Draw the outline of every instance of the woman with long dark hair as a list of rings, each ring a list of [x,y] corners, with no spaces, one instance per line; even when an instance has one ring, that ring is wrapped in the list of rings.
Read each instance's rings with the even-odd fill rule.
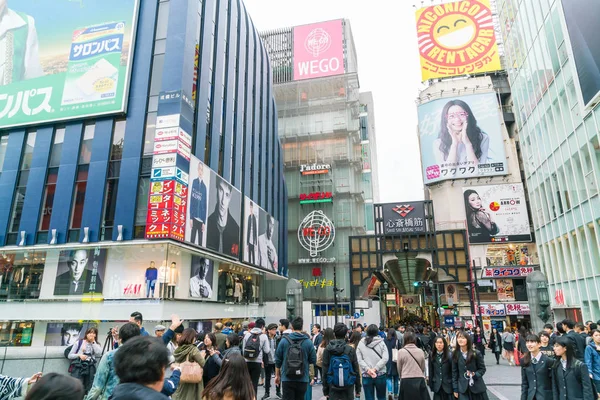
[[[366,400],[375,400],[375,392],[377,395],[377,400],[385,400],[386,392],[386,370],[388,359],[388,355],[387,348],[379,334],[378,325],[370,324],[366,331],[367,336],[360,341],[356,350],[358,363],[361,369],[363,389]]]
[[[528,351],[520,361],[522,382],[522,399],[531,400],[552,400],[553,395],[551,378],[552,374],[552,368],[554,364],[553,360],[548,358],[545,354],[540,351],[541,342],[539,336],[531,334],[526,337],[526,344]]]
[[[357,331],[353,331],[349,338],[348,343],[348,344],[356,350],[360,341],[361,341],[362,337],[361,333]]]
[[[210,381],[218,375],[222,364],[217,360],[221,358],[221,356],[216,346],[216,336],[213,332],[209,332],[205,334],[204,342],[205,346],[201,353],[202,356],[206,361],[203,372],[203,383],[205,387],[207,386]]]
[[[461,100],[450,100],[444,107],[441,114],[441,121],[440,132],[437,139],[434,142],[434,152],[438,164],[447,163],[453,164],[464,163],[469,167],[488,162],[489,136],[478,127],[477,121],[471,109],[467,103]]]
[[[222,367],[218,376],[216,377],[207,385],[202,394],[202,400],[256,400],[254,389],[245,361],[241,354],[234,353],[228,358],[224,359]]]
[[[499,364],[500,356],[502,352],[502,339],[500,334],[497,329],[498,328],[493,328],[490,337],[489,342],[488,340],[490,350],[494,353],[497,362],[497,366]]]
[[[486,371],[484,360],[478,350],[474,350],[472,344],[471,336],[463,331],[458,331],[456,341],[457,344],[453,354],[453,361],[452,374],[454,397],[460,400],[488,400],[487,389],[483,377]]]
[[[394,357],[395,353],[397,358],[399,347],[399,341],[397,337],[395,329],[390,328],[384,341],[386,345],[388,353],[388,360],[386,368],[387,382],[386,380],[387,386],[388,398],[390,396],[397,397],[399,388],[398,371]]]
[[[485,357],[485,348],[487,344],[487,341],[484,334],[482,332],[480,326],[476,326],[473,335],[473,341],[474,345],[479,352],[480,352],[483,357]]]
[[[327,328],[323,330],[322,340],[317,349],[317,359],[316,364],[319,369],[322,368],[322,364],[324,351],[327,346],[331,341],[335,339],[334,333],[332,328]],[[321,371],[321,379],[324,379],[323,374]],[[315,375],[315,384],[317,377]]]
[[[35,385],[34,384],[27,393],[26,400],[50,400],[54,399],[67,400],[82,400],[85,394],[83,385],[80,381],[74,378],[60,374],[54,373],[49,373],[40,378]],[[1,398],[5,399],[9,399],[13,397],[6,396]]]
[[[404,347],[398,353],[397,365],[400,384],[399,400],[429,400],[429,394],[427,388],[425,377],[425,371],[426,365],[424,351],[417,347],[417,337],[413,330],[407,330],[404,335]]]
[[[434,395],[433,400],[453,400],[452,375],[452,355],[449,349],[448,342],[441,336],[437,336],[434,341],[433,352],[429,360],[429,386]]]
[[[554,365],[552,377],[553,399],[581,399],[590,400],[594,399],[591,385],[591,381],[587,367],[584,363],[574,358],[574,351],[572,343],[567,336],[556,338],[554,345],[554,350],[556,357]]]
[[[464,192],[464,201],[466,212],[469,236],[474,239],[477,243],[490,241],[492,236],[499,234],[499,228],[494,221],[494,218],[492,213],[485,209],[481,198],[477,191],[470,189]]]
[[[97,341],[98,331],[97,327],[89,327],[86,331],[83,339],[79,339],[72,347],[68,357],[71,362],[70,370],[71,376],[81,381],[84,387],[86,393],[91,389],[97,369],[97,362],[102,355],[102,348]]]

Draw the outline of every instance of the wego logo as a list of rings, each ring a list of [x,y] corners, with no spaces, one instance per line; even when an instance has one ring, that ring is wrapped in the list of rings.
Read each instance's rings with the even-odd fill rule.
[[[412,211],[414,210],[414,207],[410,205],[396,205],[398,206],[392,208],[392,210],[404,218],[405,217]]]
[[[315,28],[310,32],[305,40],[304,45],[306,51],[316,58],[321,54],[327,51],[331,46],[331,36],[322,28]]]
[[[465,0],[456,2],[427,7],[418,11],[417,18],[418,43],[420,51],[423,80],[439,77],[460,75],[490,71],[500,69],[500,65],[494,30],[492,14],[489,5],[489,0]]]

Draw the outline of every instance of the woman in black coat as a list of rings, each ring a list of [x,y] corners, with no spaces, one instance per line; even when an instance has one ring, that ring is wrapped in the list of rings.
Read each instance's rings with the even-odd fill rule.
[[[429,359],[429,386],[434,395],[433,400],[453,400],[452,381],[452,356],[447,343],[443,336],[437,336],[434,341],[433,351]]]
[[[396,365],[396,361],[393,360],[393,355],[394,349],[399,350],[399,342],[395,330],[392,328],[390,328],[387,333],[387,337],[384,341],[387,347],[388,352],[387,373],[386,371],[387,380],[386,378],[388,396],[392,393],[393,397],[397,397],[399,392],[399,377],[398,370]]]
[[[537,335],[531,334],[526,337],[526,345],[529,350],[520,361],[522,382],[521,387],[521,400],[553,400],[552,383],[552,368],[554,364],[553,360],[547,357],[541,350],[541,343],[540,339]]]
[[[453,365],[452,370],[453,390],[455,398],[459,400],[489,400],[487,393],[487,388],[483,379],[486,369],[484,361],[480,352],[473,349],[471,336],[463,331],[458,331],[456,338],[456,348],[453,354]]]
[[[491,335],[490,333],[489,346],[490,350],[494,353],[497,363],[498,365],[502,351],[502,341],[500,333],[499,333],[495,327],[494,329],[493,327]]]
[[[574,351],[570,339],[564,336],[562,337],[557,337],[554,346],[556,357],[552,378],[553,396],[553,400],[591,400],[595,399],[592,389],[591,382],[587,366],[582,362],[574,358]]]

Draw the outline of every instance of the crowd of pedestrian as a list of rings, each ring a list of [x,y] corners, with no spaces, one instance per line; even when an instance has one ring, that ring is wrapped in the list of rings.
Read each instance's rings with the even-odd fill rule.
[[[521,400],[591,400],[600,398],[600,329],[591,321],[585,324],[565,320],[536,334],[521,326],[515,334],[511,328],[493,329],[488,334],[479,327],[463,329],[448,328],[436,329],[421,323],[385,327],[375,325],[348,327],[343,322],[322,330],[318,324],[312,325],[309,334],[301,317],[267,325],[262,318],[245,322],[235,331],[231,322],[217,323],[212,332],[198,332],[192,328],[184,329],[180,317],[173,315],[170,327],[156,325],[153,338],[144,328],[142,314],[134,312],[128,323],[112,331],[115,342],[112,350],[103,355],[96,340],[99,331],[89,328],[83,339],[65,352],[73,365],[90,360],[94,367],[92,376],[82,376],[70,368],[72,376],[38,373],[29,378],[0,377],[0,399],[25,398],[29,400],[109,400],[137,399],[214,400],[257,400],[258,386],[264,386],[265,394],[259,399],[312,400],[313,386],[322,385],[323,397],[333,400],[353,400],[362,396],[367,400],[425,400],[487,400],[485,349],[493,353],[498,365],[502,359],[521,368]]]

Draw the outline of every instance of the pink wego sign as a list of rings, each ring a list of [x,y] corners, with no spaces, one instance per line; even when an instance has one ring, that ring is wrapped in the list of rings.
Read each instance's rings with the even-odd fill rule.
[[[295,27],[293,32],[294,38],[294,80],[301,80],[342,74],[345,72],[344,65],[343,40],[343,31],[342,20],[335,20],[326,22]]]

